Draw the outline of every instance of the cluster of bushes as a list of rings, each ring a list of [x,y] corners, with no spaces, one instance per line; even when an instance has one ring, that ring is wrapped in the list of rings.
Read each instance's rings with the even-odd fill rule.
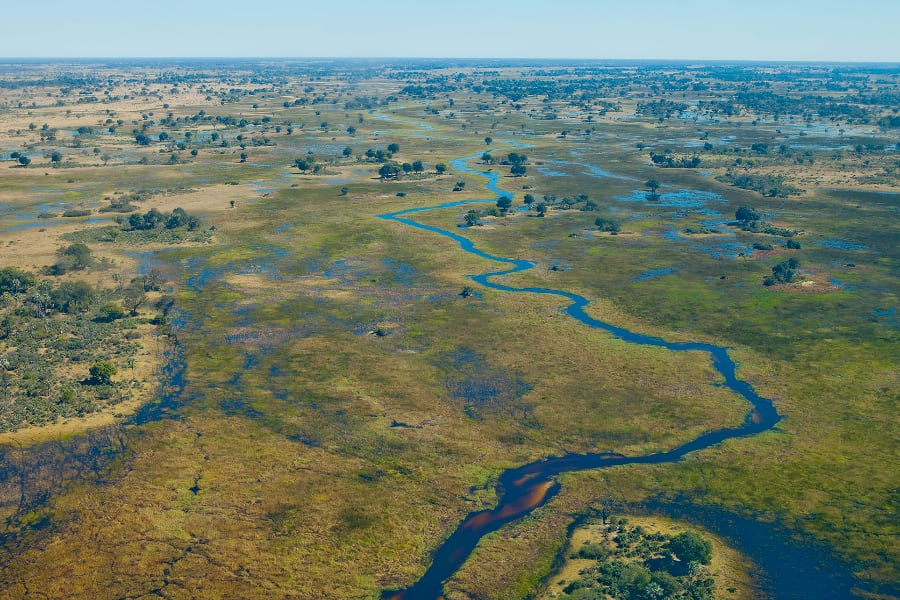
[[[76,242],[63,251],[63,256],[49,272],[56,275],[89,266],[93,264],[83,258],[70,267],[67,262],[73,260],[67,255],[88,256],[90,251],[84,242],[110,242],[124,239],[133,243],[148,242],[176,243],[187,240],[196,241],[205,241],[210,236],[209,232],[200,231],[200,219],[181,208],[176,208],[169,212],[163,212],[153,208],[145,213],[133,213],[127,217],[120,215],[116,217],[117,226],[97,227],[82,230],[64,235],[66,239]]]
[[[14,430],[21,427],[50,423],[59,418],[82,416],[123,400],[129,393],[112,379],[121,369],[134,367],[136,354],[140,348],[138,327],[149,320],[136,317],[137,308],[149,301],[145,291],[161,288],[162,278],[154,272],[114,289],[99,289],[82,280],[64,281],[55,284],[50,279],[40,280],[34,274],[15,267],[0,268],[0,432]],[[148,322],[164,327],[172,301],[164,295],[155,304],[160,313]]]
[[[508,154],[506,159],[501,160],[499,164],[506,166],[510,166],[510,174],[516,177],[524,176],[527,171],[527,167],[525,166],[528,161],[527,155],[512,152]],[[489,152],[484,152],[481,156],[481,162],[488,165],[495,164],[496,160]],[[486,137],[486,142],[492,139]]]
[[[45,273],[52,275],[61,275],[73,271],[79,271],[87,269],[95,264],[91,249],[86,244],[78,242],[62,248],[57,252],[58,258],[54,264],[46,268]]]
[[[125,213],[130,213],[136,211],[137,207],[131,203],[133,201],[131,200],[140,201],[146,198],[137,193],[126,196],[122,196],[109,199],[110,205],[99,208],[99,212],[104,213],[108,212]]]
[[[772,267],[772,274],[764,278],[763,282],[765,286],[772,286],[778,284],[782,284],[795,282],[801,278],[797,270],[799,266],[799,262],[795,257],[780,263]]]
[[[612,518],[604,528],[605,539],[598,543],[587,543],[575,552],[571,557],[596,561],[596,564],[580,571],[578,579],[567,583],[562,590],[563,598],[586,600],[595,598],[658,599],[688,598],[698,600],[713,600],[716,587],[705,566],[712,561],[712,545],[693,530],[674,535],[647,532],[641,527],[628,527],[626,519]]]
[[[578,194],[574,196],[567,196],[560,199],[554,195],[543,195],[539,204],[533,194],[525,194],[523,200],[528,207],[533,207],[537,202],[537,205],[543,204],[546,208],[551,206],[559,210],[571,210],[575,209],[587,212],[596,211],[600,206],[585,194]]]
[[[200,221],[198,217],[190,215],[182,208],[175,208],[171,213],[164,213],[155,208],[151,208],[148,212],[143,214],[135,213],[131,214],[126,220],[120,220],[121,224],[127,224],[128,229],[133,230],[151,230],[159,228],[163,228],[171,230],[186,227],[190,232],[195,230],[200,226]]]
[[[753,209],[742,206],[737,209],[735,215],[736,221],[729,224],[733,226],[740,227],[743,231],[773,235],[789,238],[794,236],[799,232],[789,229],[775,226],[764,220],[764,215]],[[796,243],[786,247],[795,249],[799,249],[800,245]]]
[[[783,177],[769,174],[761,175],[745,173],[738,173],[733,170],[729,169],[724,176],[720,177],[719,179],[736,187],[756,191],[764,196],[784,198],[793,195],[800,194],[802,190],[785,183]]]
[[[89,216],[91,214],[91,210],[87,209],[66,209],[62,214],[63,217],[69,218]]]
[[[661,99],[644,102],[639,102],[636,107],[635,114],[639,116],[651,116],[660,119],[665,119],[679,115],[684,111],[688,109],[688,104]]]
[[[319,174],[324,169],[324,165],[317,162],[313,154],[309,154],[302,158],[295,159],[294,164],[297,168],[299,170],[304,173],[311,171],[315,174]]]
[[[598,204],[592,200],[585,194],[578,194],[574,196],[566,196],[560,199],[553,195],[546,195],[542,198],[545,203],[552,206],[557,209],[562,210],[572,210],[576,209],[586,212],[596,211],[599,207]]]
[[[654,165],[664,168],[698,168],[701,162],[701,158],[696,155],[690,157],[686,156],[678,156],[668,151],[664,153],[658,153],[650,152],[650,158]]]
[[[602,232],[608,232],[612,234],[616,234],[620,231],[621,225],[618,221],[610,218],[600,217],[595,218],[595,226]]]

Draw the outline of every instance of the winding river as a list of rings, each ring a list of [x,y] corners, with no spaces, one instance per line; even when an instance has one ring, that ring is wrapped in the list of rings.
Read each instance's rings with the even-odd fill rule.
[[[742,425],[706,433],[689,442],[668,451],[640,456],[628,456],[606,453],[574,454],[542,460],[506,471],[500,477],[496,489],[498,502],[495,508],[469,514],[456,529],[433,554],[432,564],[418,582],[405,590],[385,592],[381,598],[395,600],[434,600],[442,597],[443,583],[461,567],[484,536],[542,506],[560,490],[555,478],[561,474],[588,469],[597,469],[623,465],[673,463],[693,452],[707,448],[726,440],[754,435],[772,428],[781,419],[770,399],[759,396],[750,384],[737,377],[735,364],[724,347],[704,343],[688,342],[671,343],[659,338],[636,333],[596,319],[587,314],[588,299],[577,294],[550,288],[519,288],[492,281],[496,278],[533,268],[536,263],[491,255],[475,247],[472,241],[453,232],[422,224],[410,218],[415,213],[479,202],[495,202],[502,192],[498,187],[499,173],[475,171],[465,164],[475,157],[465,157],[450,162],[457,171],[487,178],[487,187],[496,197],[486,200],[470,200],[383,214],[378,217],[449,238],[457,242],[462,250],[486,259],[505,264],[508,268],[472,276],[472,280],[488,288],[506,292],[554,295],[568,301],[565,313],[589,327],[604,330],[629,343],[662,347],[675,352],[698,351],[707,353],[714,368],[724,379],[723,385],[745,399],[751,407]]]
[[[750,408],[743,425],[710,432],[676,448],[660,453],[638,456],[605,453],[574,454],[538,461],[506,471],[500,476],[497,487],[498,502],[495,508],[470,514],[433,554],[431,566],[417,583],[407,589],[383,594],[383,598],[411,600],[440,598],[444,582],[458,571],[484,536],[540,507],[559,492],[556,476],[564,473],[623,465],[672,463],[695,451],[704,449],[728,439],[750,436],[772,428],[781,419],[771,401],[758,395],[750,385],[737,377],[735,364],[724,347],[701,343],[670,343],[660,338],[639,334],[593,318],[585,310],[589,302],[585,297],[561,290],[546,288],[518,288],[495,282],[496,278],[533,268],[536,263],[491,255],[475,247],[471,240],[452,232],[418,223],[412,217],[419,212],[480,202],[494,202],[502,192],[498,187],[499,173],[472,170],[466,163],[474,157],[465,157],[450,162],[455,170],[486,178],[488,190],[496,196],[492,199],[455,202],[379,215],[384,219],[450,238],[464,251],[504,265],[502,269],[473,276],[472,280],[488,288],[507,292],[555,295],[568,302],[564,312],[588,327],[603,330],[627,342],[665,348],[675,352],[698,351],[707,353],[714,367],[724,379],[723,385],[748,401]],[[62,469],[59,478],[72,477],[67,471],[90,463],[97,471],[117,453],[108,440],[120,434],[118,428],[109,428],[79,444],[42,445],[28,454],[44,453],[48,462],[58,462],[69,469]],[[161,419],[177,417],[179,407],[189,400],[183,386],[184,362],[175,352],[169,356],[166,386],[159,402],[147,405],[126,423],[138,426]],[[30,474],[27,460],[18,467],[10,461],[11,451],[0,450],[0,485],[40,478]],[[819,562],[815,562],[802,585],[809,597],[847,597],[853,581],[847,574],[837,587],[828,587],[833,593],[817,594],[809,585],[823,579]],[[213,273],[203,271],[188,281],[189,286],[202,290]],[[747,526],[762,528],[759,537],[771,537],[767,525],[754,522]],[[50,492],[41,488],[34,492],[34,503],[41,502]],[[789,573],[794,566],[788,559],[775,558]],[[186,328],[191,320],[176,317],[177,328]],[[792,543],[790,534],[777,544],[786,548]],[[74,451],[81,452],[79,461],[72,461]],[[704,523],[716,519],[703,516]],[[32,460],[39,466],[42,460]]]

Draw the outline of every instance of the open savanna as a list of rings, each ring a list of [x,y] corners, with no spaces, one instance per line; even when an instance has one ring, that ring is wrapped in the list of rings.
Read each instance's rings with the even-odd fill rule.
[[[377,217],[381,214],[455,201],[480,202],[408,215],[417,221],[462,235],[493,255],[533,260],[536,268],[498,279],[508,286],[560,288],[590,298],[589,314],[614,325],[676,341],[698,340],[728,347],[740,374],[785,417],[774,430],[707,449],[675,464],[632,466],[565,475],[559,495],[537,511],[489,536],[447,586],[448,598],[524,598],[537,592],[565,549],[569,526],[605,498],[629,506],[671,501],[706,504],[802,532],[853,565],[867,587],[896,583],[897,189],[886,169],[897,152],[816,150],[815,163],[789,163],[777,146],[808,143],[804,129],[765,119],[704,122],[633,114],[647,88],[637,79],[616,108],[603,112],[526,92],[518,102],[465,87],[423,97],[401,91],[408,81],[454,74],[524,84],[548,76],[525,70],[450,69],[404,75],[395,67],[363,80],[305,71],[284,78],[245,67],[174,85],[147,71],[145,85],[116,84],[108,102],[57,106],[42,90],[4,89],[0,154],[27,146],[33,159],[27,169],[0,162],[2,214],[0,265],[40,270],[75,234],[114,267],[84,274],[95,286],[134,276],[151,261],[165,276],[176,303],[170,318],[177,352],[152,355],[184,366],[176,385],[164,385],[157,363],[143,371],[139,400],[168,407],[163,417],[113,428],[115,443],[77,436],[58,445],[122,447],[77,477],[51,462],[3,485],[52,493],[5,494],[0,593],[12,597],[225,597],[366,598],[413,583],[430,563],[430,553],[469,512],[493,506],[498,474],[510,467],[571,452],[608,451],[633,456],[669,450],[706,432],[742,424],[749,407],[723,387],[706,354],[632,345],[566,317],[560,297],[483,290],[467,277],[506,266],[461,251],[452,239]],[[118,230],[111,213],[96,210],[130,196],[137,212],[182,208],[203,219],[203,237],[148,240]],[[720,182],[740,147],[763,143],[771,150],[752,169],[782,169],[803,194],[774,199]],[[526,193],[550,204],[545,218],[532,209],[481,218],[479,226],[463,227],[465,212],[494,206],[479,171],[500,173],[499,187],[521,208]],[[740,206],[753,207],[778,227],[796,230],[801,249],[784,249],[784,238],[728,226]],[[653,167],[647,153],[700,148],[712,141],[700,170]],[[423,161],[424,171],[382,182],[367,149],[385,150],[392,143],[397,164]],[[796,256],[807,284],[762,286],[773,265]],[[528,155],[526,176],[513,178],[503,161],[511,151]],[[594,210],[564,209],[561,200],[584,194]],[[597,216],[621,222],[617,236],[596,230]],[[648,202],[644,181],[657,179],[661,198]],[[132,131],[148,123],[149,145],[138,145]],[[878,132],[847,129],[865,146]],[[434,168],[468,156],[467,170]],[[296,159],[309,159],[321,169],[298,171]],[[63,218],[68,209],[91,210],[90,217]],[[41,140],[42,123],[57,131],[56,140]],[[59,146],[64,156],[56,167],[48,154]],[[15,450],[16,464],[27,464],[28,450]],[[93,133],[69,133],[87,122]],[[125,122],[109,133],[106,120]],[[889,148],[895,133],[877,143]],[[495,164],[480,164],[486,150]]]

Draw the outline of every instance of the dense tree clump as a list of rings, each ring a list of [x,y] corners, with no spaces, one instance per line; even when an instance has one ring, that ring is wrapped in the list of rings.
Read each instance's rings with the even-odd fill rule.
[[[170,213],[164,213],[155,208],[151,208],[148,212],[143,214],[135,213],[131,214],[127,220],[128,228],[132,230],[150,230],[158,228],[164,228],[170,230],[185,227],[190,231],[196,230],[200,224],[200,220],[195,216],[190,215],[181,208],[176,208]]]
[[[772,286],[778,284],[792,283],[801,278],[797,270],[799,266],[799,262],[795,257],[780,263],[772,267],[772,275],[765,277],[763,283],[767,286]]]
[[[702,160],[699,156],[695,155],[689,156],[679,156],[667,151],[664,153],[657,153],[651,152],[650,155],[651,160],[654,165],[665,168],[684,168],[689,169],[699,167]]]
[[[735,217],[737,221],[744,223],[761,219],[762,215],[753,209],[744,206],[740,206],[735,213]]]
[[[604,217],[597,217],[595,220],[595,225],[599,231],[615,234],[619,232],[621,226],[619,222],[613,219]]]
[[[572,553],[571,558],[595,561],[592,565],[581,570],[577,579],[570,581],[562,588],[560,597],[569,600],[592,600],[598,598],[607,598],[677,600],[675,599],[712,600],[715,596],[716,586],[706,567],[712,560],[712,544],[696,532],[687,531],[675,536],[648,532],[642,526],[629,527],[626,519],[612,517],[602,528],[602,540],[586,543]]]
[[[745,173],[741,173],[730,170],[719,179],[736,187],[756,191],[764,196],[771,197],[779,197],[783,198],[801,193],[800,189],[787,184],[781,176],[768,174],[760,175]]]
[[[61,249],[58,252],[58,258],[54,265],[48,267],[47,272],[53,275],[61,275],[73,271],[85,270],[93,265],[94,261],[91,249],[86,244],[78,242]]]
[[[85,415],[125,399],[131,393],[112,382],[117,369],[134,361],[140,349],[138,328],[143,324],[157,325],[157,334],[165,338],[166,314],[173,306],[172,298],[163,296],[154,304],[159,313],[153,318],[138,316],[137,309],[148,302],[147,290],[162,290],[164,282],[159,272],[153,270],[123,286],[105,290],[80,279],[55,282],[49,278],[41,280],[33,273],[14,267],[2,267],[0,271],[0,432],[11,431],[25,426],[47,424],[59,418]]]
[[[111,383],[111,378],[118,372],[115,366],[107,361],[98,361],[91,366],[89,371],[92,380],[98,384],[107,385]]]

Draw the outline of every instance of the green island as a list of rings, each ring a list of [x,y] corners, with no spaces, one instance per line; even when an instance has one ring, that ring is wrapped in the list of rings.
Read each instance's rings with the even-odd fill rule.
[[[0,62],[0,598],[382,598],[413,588],[466,517],[498,506],[505,472],[550,459],[592,453],[621,457],[662,456],[715,432],[751,427],[760,415],[729,385],[705,348],[721,348],[735,364],[737,382],[771,403],[778,417],[760,431],[732,436],[667,461],[562,471],[550,479],[534,509],[480,537],[462,565],[440,583],[445,599],[898,597],[897,307],[900,225],[900,69],[890,65],[431,60],[204,60]],[[565,311],[574,297],[586,299],[585,315],[616,330],[588,327]],[[703,344],[697,351],[634,343],[619,331],[676,344]],[[477,276],[510,268],[514,260],[529,266],[482,281]]]

